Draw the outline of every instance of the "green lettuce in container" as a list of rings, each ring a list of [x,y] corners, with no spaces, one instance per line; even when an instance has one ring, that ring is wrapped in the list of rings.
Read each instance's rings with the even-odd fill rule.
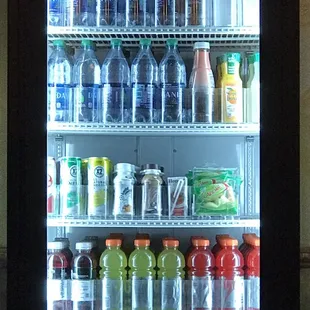
[[[239,201],[238,196],[240,185],[242,181],[237,169],[211,168],[193,168],[193,184],[194,206],[194,211],[195,215],[203,216],[206,215],[237,215],[238,213]]]

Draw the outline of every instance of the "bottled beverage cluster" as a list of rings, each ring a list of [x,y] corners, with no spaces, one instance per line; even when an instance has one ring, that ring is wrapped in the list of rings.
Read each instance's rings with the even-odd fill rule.
[[[128,163],[118,163],[113,167],[111,160],[105,157],[94,157],[83,159],[76,157],[61,157],[57,163],[54,158],[48,157],[47,178],[48,193],[47,208],[48,215],[76,217],[81,216],[89,216],[105,218],[110,216],[131,218],[136,217],[157,219],[167,215],[171,218],[181,218],[185,219],[193,215],[199,216],[220,215],[234,215],[238,214],[239,201],[238,196],[241,179],[236,168],[216,168],[210,167],[194,168],[185,176],[169,177],[165,178],[164,167],[157,164],[147,164],[137,167]]]
[[[82,0],[49,0],[48,17],[49,26],[82,27],[103,27],[107,26],[126,27],[162,27],[166,26],[175,27],[193,27],[198,26],[203,27],[207,27],[255,26],[259,26],[259,0],[170,0]]]
[[[177,39],[167,39],[167,50],[158,67],[158,65],[152,53],[150,39],[144,39],[140,40],[140,49],[132,63],[130,68],[121,48],[122,41],[114,38],[111,42],[111,47],[101,67],[95,54],[93,41],[82,40],[83,50],[74,62],[67,53],[64,41],[60,40],[54,41],[54,50],[49,59],[48,66],[48,120],[54,122],[80,122],[109,124],[114,123],[211,123],[215,122],[230,123],[259,123],[259,53],[250,54],[244,61],[249,65],[240,67],[242,59],[240,53],[227,53],[217,58],[216,82],[210,64],[210,46],[208,42],[197,42],[194,46],[194,63],[187,88],[186,66],[178,50]],[[245,67],[247,72],[243,72]]]
[[[74,282],[73,303],[93,302],[97,297],[98,309],[224,309],[259,309],[260,247],[260,238],[253,234],[243,234],[243,242],[238,249],[238,240],[226,234],[216,235],[216,243],[211,250],[209,239],[202,236],[192,236],[190,246],[184,254],[179,250],[179,239],[172,237],[162,238],[162,249],[160,253],[155,253],[148,234],[137,234],[134,242],[134,249],[123,246],[124,235],[115,233],[109,235],[105,241],[106,249],[101,253],[98,247],[98,237],[87,237],[82,241],[76,243],[76,255],[72,254],[68,238],[57,238],[52,242],[48,242],[48,252],[47,263],[49,280],[79,280]],[[85,298],[85,288],[88,280],[103,279],[101,291],[92,296],[93,300]],[[64,303],[68,304],[69,296],[66,300],[54,300],[54,306],[60,306]],[[249,282],[251,291],[244,290],[244,279]],[[187,289],[182,288],[182,279],[187,279]],[[160,281],[160,286],[156,290],[154,280]],[[121,282],[127,282],[130,286],[122,286]],[[115,297],[111,294],[115,285]],[[81,306],[73,309],[86,309]],[[159,307],[155,305],[158,299]]]

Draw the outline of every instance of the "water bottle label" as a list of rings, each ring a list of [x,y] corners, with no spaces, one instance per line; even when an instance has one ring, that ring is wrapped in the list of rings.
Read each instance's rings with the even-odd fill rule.
[[[73,4],[76,10],[77,10],[81,13],[91,13],[95,14],[96,10],[97,1],[95,0],[74,0]]]
[[[176,278],[178,279],[170,280],[162,280],[161,283],[161,309],[170,309],[181,310],[183,309],[182,304],[183,294],[183,283],[181,278]]]
[[[212,279],[210,278],[204,277],[200,278],[194,277],[191,281],[191,306],[195,309],[202,309],[211,310],[213,305],[213,296],[212,283]]]
[[[94,281],[90,280],[72,280],[72,300],[75,301],[90,301],[94,300],[95,294],[95,288]]]
[[[61,1],[59,0],[50,0],[49,3],[49,9],[50,13],[60,13],[60,7]]]
[[[126,123],[131,121],[131,98],[130,93],[131,91],[129,87],[117,86],[112,86],[108,84],[105,84],[102,91],[103,99],[104,121],[109,122],[121,122]]]
[[[57,86],[49,85],[48,90],[49,98],[48,103],[49,113],[49,117],[50,121],[59,121],[68,122],[69,120],[69,106],[71,98],[71,88],[68,86]]]
[[[143,279],[135,277],[133,277],[131,282],[132,290],[132,309],[141,309],[152,310],[153,308],[153,280],[151,277],[147,279]]]
[[[237,310],[242,310],[244,306],[244,279],[240,277],[241,278],[237,277],[233,280],[215,280],[215,294],[216,294],[215,298],[216,310],[226,310],[230,309]]]
[[[125,281],[119,280],[113,280],[106,278],[105,277],[102,281],[102,309],[123,309],[124,282]]]
[[[100,99],[99,88],[98,84],[90,87],[76,87],[75,92],[75,103],[74,108],[76,109],[75,114],[75,118],[79,121],[94,122],[98,121],[99,115]]]
[[[162,109],[163,117],[162,121],[165,122],[179,122],[181,121],[182,113],[182,108],[184,101],[184,89],[182,86],[178,85],[166,85],[162,87]]]
[[[131,180],[122,180],[124,181],[114,183],[114,215],[132,215],[134,214],[133,210],[134,204],[134,188],[133,183],[135,183]]]
[[[247,280],[248,284],[247,289],[247,309],[250,310],[259,310],[260,308],[260,278],[256,277],[252,277],[254,278],[250,278],[250,280]]]
[[[156,89],[155,85],[145,84],[134,84],[133,87],[133,103],[136,108],[152,109],[153,108],[154,100],[156,97]]]
[[[69,296],[68,295],[68,285],[67,287],[68,282],[67,281],[59,280],[47,280],[47,300],[50,301],[67,300]]]

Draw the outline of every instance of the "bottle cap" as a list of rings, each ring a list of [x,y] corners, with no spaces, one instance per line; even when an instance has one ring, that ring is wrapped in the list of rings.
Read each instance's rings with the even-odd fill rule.
[[[54,46],[58,46],[63,47],[65,46],[65,41],[63,40],[54,40],[53,43]]]
[[[229,237],[229,234],[220,234],[216,235],[216,242],[218,242],[219,244],[220,239]]]
[[[167,39],[166,44],[168,46],[177,46],[178,44],[178,40],[176,39],[171,38],[173,39]]]
[[[150,239],[150,235],[146,233],[137,233],[136,236],[135,240],[136,238],[136,240],[139,239]]]
[[[132,172],[135,173],[136,169],[134,165],[127,163],[119,163],[114,166],[114,172],[116,173],[122,171]]]
[[[165,238],[162,240],[163,246],[168,247],[178,247],[179,245],[179,240],[174,238]]]
[[[120,239],[106,239],[106,246],[111,246],[115,247],[116,246],[121,246],[122,242],[122,240]]]
[[[51,242],[48,242],[47,246],[48,250],[63,250],[65,247],[65,243],[62,241],[55,241]]]
[[[251,246],[260,247],[260,238],[256,236],[251,236],[250,240],[249,238],[249,243]]]
[[[112,39],[111,41],[111,45],[114,46],[121,46],[122,45],[122,41],[119,39]]]
[[[192,242],[193,246],[198,247],[208,247],[210,245],[210,241],[209,240],[205,238],[200,238],[202,239],[193,239]]]
[[[221,238],[219,241],[220,245],[223,247],[227,246],[229,247],[238,246],[238,240],[230,237],[226,237],[228,238]]]
[[[163,173],[164,172],[164,168],[163,167],[158,165],[159,164],[145,164],[141,166],[141,171],[148,170],[159,170]]]
[[[191,236],[190,239],[192,243],[194,241],[192,240],[198,239],[202,239],[205,237],[201,236]]]
[[[83,41],[82,39],[81,45],[84,47],[89,47],[94,48],[95,44],[94,45],[93,41],[84,39]]]
[[[67,247],[69,248],[70,246],[70,242],[68,238],[66,238],[56,237],[54,240],[54,241],[59,242],[63,242],[65,248]]]
[[[260,60],[260,53],[253,53],[255,54],[248,55],[248,60],[249,64],[253,64],[253,63],[261,61]]]
[[[144,45],[149,46],[151,45],[151,40],[149,39],[141,39],[140,41],[140,45]]]
[[[145,246],[150,246],[150,240],[148,239],[136,239],[134,240],[134,244],[136,247],[138,246],[147,247]]]
[[[201,49],[207,49],[209,50],[210,49],[210,45],[209,42],[196,42],[194,45],[194,50]]]
[[[124,238],[123,234],[121,233],[110,233],[108,239],[118,239],[123,240]]]
[[[80,242],[77,242],[76,245],[76,250],[91,250],[93,245],[92,246],[92,242],[84,241]]]
[[[249,242],[252,237],[256,237],[256,234],[252,233],[246,233],[242,235],[243,241],[248,244],[249,244]]]
[[[222,63],[227,62],[227,56],[226,55],[222,55],[216,58],[217,60],[217,65],[221,65]]]

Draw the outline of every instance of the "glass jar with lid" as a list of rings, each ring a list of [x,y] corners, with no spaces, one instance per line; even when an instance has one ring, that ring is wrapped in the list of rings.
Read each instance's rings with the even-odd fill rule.
[[[151,216],[151,217],[156,216],[160,217],[162,214],[162,190],[163,180],[162,175],[163,177],[162,167],[156,164],[146,164],[141,167],[141,173],[143,176],[141,183],[142,183],[142,218],[146,217]]]
[[[133,217],[134,213],[134,187],[137,181],[135,175],[136,168],[134,165],[126,163],[118,163],[114,168],[114,173],[116,173],[113,183],[114,183],[114,197],[113,216],[128,216]]]

